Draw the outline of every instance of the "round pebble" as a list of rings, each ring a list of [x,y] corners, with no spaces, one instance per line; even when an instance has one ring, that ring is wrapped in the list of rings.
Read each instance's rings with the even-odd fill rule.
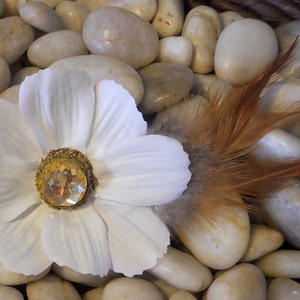
[[[9,67],[5,59],[0,56],[0,79],[1,77],[0,84],[0,93],[2,92],[9,87],[10,82],[11,78],[11,75]]]
[[[59,15],[50,7],[44,3],[37,1],[32,1],[34,2],[29,2],[22,5],[19,10],[19,13],[23,20],[32,26],[45,32],[51,32],[64,29],[63,23]]]
[[[144,88],[143,83],[140,77],[136,71],[130,66],[126,63],[118,59],[112,57],[101,55],[82,55],[84,56],[79,56],[62,59],[50,65],[50,68],[55,68],[64,67],[74,69],[78,69],[87,72],[91,79],[93,84],[96,84],[102,80],[107,79],[112,79],[123,86],[126,90],[127,89],[134,98],[137,104],[140,102],[144,93]]]
[[[138,70],[138,72],[141,77],[144,84],[144,95],[140,104],[139,105],[139,110],[145,114],[150,114],[161,110],[166,107],[179,102],[189,93],[193,86],[193,74],[191,70],[183,65],[172,63],[167,63],[157,62]]]
[[[203,265],[193,257],[185,253],[175,249],[171,247],[169,247],[167,252],[162,258],[158,259],[156,266],[146,271],[170,284],[176,288],[186,290],[192,292],[198,292],[203,290],[207,288],[212,280],[212,276],[210,271],[207,267]]]
[[[258,259],[255,263],[263,272],[267,277],[283,277],[296,278],[300,278],[300,251],[294,250],[277,250],[264,256]]]
[[[7,62],[10,65],[20,58],[22,54],[26,51],[29,46],[33,41],[35,36],[33,28],[24,21],[24,20],[17,16],[13,16],[1,19],[0,20],[0,54]],[[14,49],[14,51],[11,50]]]
[[[25,67],[16,72],[12,77],[11,82],[11,86],[16,85],[18,85],[22,83],[26,77],[38,72],[40,69],[36,67]]]
[[[277,56],[278,48],[277,39],[275,34],[271,27],[265,23],[259,20],[244,18],[233,22],[226,27],[219,36],[216,46],[214,60],[215,72],[218,78],[226,81],[234,85],[240,85],[246,83],[256,75],[263,70],[263,68]]]
[[[205,300],[242,300],[266,300],[266,281],[264,276],[260,269],[254,265],[246,263],[242,263],[235,266],[230,269],[223,272],[219,275],[215,279],[208,289],[205,295],[202,299]]]
[[[273,279],[268,288],[267,299],[272,300],[299,300],[300,298],[300,284],[297,282],[291,279],[282,277],[278,277],[280,278]]]
[[[104,8],[97,9],[90,13],[86,19],[83,26],[83,38],[86,45],[92,54],[99,54],[111,56],[118,58],[129,64],[134,68],[138,68],[150,64],[157,56],[159,49],[159,42],[157,33],[150,24],[132,13],[124,9],[116,7],[106,7]]]
[[[24,298],[22,294],[15,288],[7,286],[1,286],[0,284],[0,299],[7,300],[24,300]]]
[[[35,40],[30,46],[27,52],[28,59],[30,63],[41,68],[45,68],[50,66],[54,62],[64,58],[73,56],[84,55],[88,53],[88,51],[84,44],[80,33],[72,30],[61,30],[59,31],[51,32]]]
[[[75,288],[72,284],[52,274],[49,274],[39,280],[28,284],[27,283],[26,292],[29,300],[42,300],[40,299],[47,300],[82,300],[79,294]]]
[[[115,300],[120,299],[141,300],[139,299],[148,300],[165,300],[164,296],[153,284],[148,281],[142,279],[134,278],[129,278],[123,277],[125,278],[121,278],[115,279],[109,282],[105,287],[103,293],[102,300]]]

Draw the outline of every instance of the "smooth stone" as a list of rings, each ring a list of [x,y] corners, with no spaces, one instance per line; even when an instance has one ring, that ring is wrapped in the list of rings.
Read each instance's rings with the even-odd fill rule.
[[[280,50],[280,53],[283,53],[288,50],[295,40],[299,37],[300,33],[300,20],[296,20],[298,21],[293,21],[285,23],[276,28],[275,31],[277,37]],[[278,72],[286,78],[300,78],[300,46],[298,41],[296,48],[293,52],[293,54],[288,63],[283,69]]]
[[[169,300],[197,300],[197,298],[192,294],[186,291],[178,291],[176,292],[169,297]]]
[[[121,278],[115,279],[109,282],[105,287],[103,293],[102,300],[119,300],[123,299],[138,300],[142,299],[145,300],[165,300],[164,296],[160,290],[154,285],[148,281],[142,279],[136,278],[129,278],[125,277]]]
[[[0,94],[0,99],[4,99],[13,103],[18,103],[19,93],[20,85],[14,85],[5,90],[1,93]]]
[[[277,250],[258,259],[255,263],[263,272],[267,277],[283,277],[296,278],[300,278],[300,251],[296,250]]]
[[[4,90],[8,88],[10,83],[11,77],[10,69],[5,59],[0,56],[0,79],[1,77],[0,84],[0,93],[4,91]]]
[[[36,28],[45,32],[51,32],[60,30],[64,29],[64,25],[59,15],[50,7],[44,3],[37,1],[29,2],[22,5],[19,10],[19,13],[23,20],[32,26]]]
[[[235,21],[243,18],[243,16],[238,13],[234,11],[226,11],[219,14],[219,15],[221,22],[223,29],[231,23]]]
[[[37,275],[26,276],[22,274],[9,271],[10,270],[5,269],[3,265],[1,263],[0,265],[0,285],[17,285],[29,283],[40,279],[42,278],[49,272],[50,268],[46,269],[45,271]]]
[[[97,54],[106,55],[118,58],[129,64],[136,69],[147,65],[154,61],[158,54],[159,48],[159,42],[157,33],[149,23],[132,13],[122,8],[114,7],[104,7],[93,11],[89,14],[84,23],[82,33],[83,39],[87,47],[92,54]]]
[[[215,74],[202,74],[194,73],[194,84],[191,93],[200,95],[206,97],[204,98],[208,98],[208,93],[210,85],[215,81],[219,80],[218,79]]]
[[[87,292],[82,295],[82,300],[102,300],[103,298],[103,294],[104,288],[102,287],[98,287],[100,288],[96,288],[91,290]]]
[[[169,247],[167,253],[163,257],[158,259],[156,266],[146,271],[151,274],[163,280],[173,286],[179,289],[185,290],[191,292],[198,292],[203,290],[207,288],[212,280],[212,275],[209,269],[198,261],[192,256],[176,249]]]
[[[52,274],[48,274],[43,278],[37,281],[27,284],[26,288],[26,292],[29,300],[42,300],[40,299],[47,300],[82,300],[79,294],[73,285],[67,281],[63,280],[56,276]]]
[[[159,111],[172,104],[177,103],[187,96],[193,86],[193,72],[189,68],[179,64],[158,62],[159,63],[154,63],[138,70],[138,72],[141,77],[144,84],[144,95],[139,105],[140,111],[145,114],[148,114]]]
[[[117,277],[119,275],[113,272],[109,272],[106,276],[102,277],[94,275],[88,274],[83,274],[76,272],[73,270],[65,266],[60,266],[56,264],[53,264],[52,269],[53,272],[59,276],[59,277],[68,281],[79,283],[87,286],[94,287],[103,287],[106,283],[112,279]]]
[[[54,8],[63,0],[39,0],[37,1],[41,2],[52,8]],[[26,3],[31,2],[36,2],[37,0],[15,0],[16,4],[15,5],[17,9],[20,9],[21,6]]]
[[[183,243],[201,263],[211,268],[218,270],[226,269],[231,267],[239,261],[244,254],[247,248],[249,242],[250,230],[249,216],[246,210],[236,206],[234,209],[220,209],[206,210],[206,215],[204,216],[197,214],[190,221],[189,226],[178,228],[177,232],[176,232],[179,238]],[[234,201],[241,202],[240,198],[236,197]]]
[[[134,98],[137,104],[141,101],[144,93],[144,88],[143,83],[140,77],[136,71],[130,66],[124,62],[118,59],[112,57],[101,55],[85,55],[81,56],[66,58],[58,61],[49,66],[51,68],[55,68],[64,67],[74,69],[78,69],[87,72],[91,79],[93,84],[96,84],[102,80],[107,79],[112,79],[123,86]]]
[[[268,300],[299,300],[300,298],[300,284],[297,282],[291,279],[282,277],[280,277],[271,281],[271,282],[268,288],[267,297]]]
[[[27,50],[29,46],[33,41],[35,36],[34,29],[18,16],[5,17],[7,18],[0,19],[0,54],[6,61],[10,65],[18,60],[21,56]],[[11,50],[14,49],[14,51]]]
[[[117,0],[77,0],[78,3],[84,7],[85,7],[90,11],[92,11],[98,8],[101,8],[109,6],[119,7],[127,10],[133,13],[146,21],[148,21],[152,20],[157,10],[157,1],[155,0],[121,0],[123,1]]]
[[[80,33],[76,31],[70,30],[61,30],[59,31],[51,32],[35,40],[30,46],[27,52],[27,56],[30,63],[41,68],[47,68],[53,63],[63,58],[82,55],[86,55],[88,51],[84,44]]]
[[[165,37],[176,36],[181,33],[184,21],[184,8],[182,0],[158,0],[158,6],[157,11],[152,21],[152,25],[160,37]]]
[[[89,13],[89,11],[84,7],[73,1],[62,1],[56,6],[55,11],[60,17],[62,20],[65,29],[70,29],[75,31],[82,32],[82,27],[85,20]]]
[[[220,300],[218,299],[227,300],[266,300],[266,281],[264,276],[260,269],[254,265],[246,263],[242,263],[235,266],[230,269],[223,272],[214,280],[210,286],[202,299],[205,300]]]
[[[283,244],[284,240],[284,236],[280,232],[276,230],[271,227],[256,224],[252,224],[250,228],[250,237],[248,247],[245,253],[240,261],[243,262],[249,262],[254,260],[258,258],[279,248]]]
[[[24,300],[24,298],[20,291],[19,291],[15,288],[7,286],[1,286],[0,284],[0,299],[7,300]]]
[[[260,203],[260,208],[263,214],[266,223],[282,232],[289,243],[300,249],[300,230],[299,232],[300,224],[300,184],[299,180],[294,180],[289,182],[289,186],[283,190],[275,193],[264,199]]]
[[[10,85],[12,86],[14,85],[18,85],[22,83],[26,77],[38,72],[40,69],[41,68],[33,67],[27,67],[23,68],[18,71],[12,76]]]
[[[190,40],[194,48],[192,62],[190,67],[195,73],[204,74],[211,73],[214,69],[214,57],[216,44],[219,34],[221,30],[221,22],[217,13],[214,9],[209,7],[203,6],[198,6],[190,11],[187,16],[184,23],[182,31],[182,35]]]
[[[149,281],[157,287],[163,293],[166,298],[168,298],[173,294],[178,291],[179,291],[179,289],[160,279],[156,277],[151,275],[150,273],[144,272],[141,277],[141,279],[143,279]]]
[[[164,62],[169,62],[178,63],[184,65],[188,67],[191,64],[193,52],[193,46],[191,42],[186,38],[182,36],[171,36],[173,37],[168,37],[160,39],[160,47],[157,59],[157,61]]]
[[[215,72],[218,78],[226,81],[234,85],[240,85],[247,82],[264,69],[266,65],[276,58],[278,50],[277,38],[272,28],[263,21],[247,18],[243,19],[237,20],[228,25],[221,33],[217,41],[214,59]]]

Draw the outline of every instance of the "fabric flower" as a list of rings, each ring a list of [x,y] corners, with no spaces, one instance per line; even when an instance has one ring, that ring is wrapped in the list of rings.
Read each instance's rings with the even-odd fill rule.
[[[38,274],[47,269],[54,262],[61,266],[66,266],[80,273],[104,276],[111,269],[129,276],[142,273],[146,269],[153,267],[159,257],[165,253],[169,242],[169,231],[150,207],[169,202],[179,197],[186,188],[190,179],[189,160],[180,143],[172,138],[158,135],[146,135],[147,126],[129,93],[113,81],[105,80],[93,86],[89,77],[86,73],[76,70],[60,69],[54,70],[46,69],[25,79],[20,88],[19,106],[0,99],[0,262],[9,270],[27,275]],[[83,194],[85,199],[81,204],[79,199]],[[67,200],[65,204],[60,204],[59,200]],[[86,175],[87,169],[94,176]],[[89,194],[84,194],[90,186]]]

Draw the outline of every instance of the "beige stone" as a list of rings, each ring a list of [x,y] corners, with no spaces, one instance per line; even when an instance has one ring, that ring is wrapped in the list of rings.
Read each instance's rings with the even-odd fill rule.
[[[19,93],[20,85],[14,85],[0,93],[0,99],[4,99],[13,103],[18,103]]]
[[[268,288],[267,297],[268,300],[299,300],[300,298],[300,284],[297,282],[291,279],[282,277],[278,277],[280,278],[273,279]]]
[[[0,299],[7,300],[24,300],[24,298],[20,291],[19,291],[15,288],[7,286],[1,286],[0,284]]]
[[[38,72],[40,69],[41,68],[33,67],[26,67],[21,69],[14,74],[11,79],[11,86],[16,85],[18,85],[22,83],[26,77]]]
[[[197,299],[193,294],[186,291],[178,291],[176,292],[169,297],[169,300],[197,300]]]
[[[226,11],[219,14],[219,15],[222,25],[223,29],[224,28],[236,20],[242,19],[243,17],[238,13],[234,11]]]
[[[100,288],[95,288],[87,292],[82,295],[82,300],[102,300],[103,298],[103,294],[104,288],[102,287],[98,287]]]
[[[34,2],[38,1],[43,3],[52,8],[54,8],[63,0],[15,0],[16,4],[15,5],[17,9],[20,9],[21,6],[26,3],[30,2]]]
[[[11,79],[11,75],[9,67],[5,59],[0,56],[0,79],[1,77],[0,84],[0,93],[2,92],[9,87],[9,84]]]
[[[218,80],[215,74],[202,74],[194,73],[194,85],[191,92],[194,94],[197,94],[202,96],[208,99],[209,97],[209,88],[210,86],[213,82]]]

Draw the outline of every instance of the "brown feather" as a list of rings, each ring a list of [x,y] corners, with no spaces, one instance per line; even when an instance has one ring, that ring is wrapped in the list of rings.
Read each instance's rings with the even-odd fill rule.
[[[295,46],[296,41],[288,51],[266,67],[262,73],[245,85],[235,87],[222,99],[218,96],[207,104],[204,109],[200,110],[193,122],[188,121],[179,127],[175,120],[170,119],[162,125],[159,132],[178,138],[183,144],[185,149],[189,154],[191,164],[190,168],[193,175],[187,190],[176,200],[164,206],[153,208],[156,212],[174,231],[183,226],[188,226],[195,215],[204,217],[212,215],[208,213],[213,210],[220,211],[220,217],[223,209],[246,208],[251,209],[253,202],[287,186],[287,180],[300,175],[300,160],[268,164],[256,161],[252,151],[257,147],[257,141],[272,130],[290,125],[296,120],[290,116],[300,115],[300,105],[285,107],[284,112],[279,113],[261,112],[259,108],[263,90],[268,84],[272,75],[278,71],[288,61]],[[245,201],[246,205],[236,200],[236,195],[241,195]],[[208,222],[218,221],[209,219]]]

